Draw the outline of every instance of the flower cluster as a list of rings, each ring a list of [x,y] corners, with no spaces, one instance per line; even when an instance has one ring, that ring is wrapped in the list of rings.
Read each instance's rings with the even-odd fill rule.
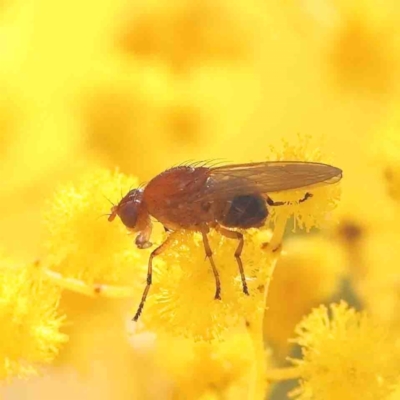
[[[387,399],[397,383],[400,371],[399,356],[399,349],[394,336],[392,338],[386,328],[373,322],[367,315],[357,312],[343,303],[334,304],[329,308],[322,306],[312,311],[296,328],[297,339],[294,341],[302,347],[302,359],[293,361],[298,367],[301,378],[300,383],[300,388],[293,392],[303,400],[316,398],[324,400],[343,398],[351,400],[360,398],[371,399]]]
[[[28,396],[32,398],[143,399],[280,399],[276,381],[299,380],[291,395],[303,400],[359,399],[397,400],[400,392],[398,338],[400,331],[399,219],[400,177],[398,46],[400,6],[395,0],[382,3],[337,0],[272,2],[260,1],[192,0],[97,0],[59,2],[40,0],[29,2],[0,1],[0,162],[2,174],[0,237],[0,359],[1,396],[13,400]],[[211,228],[208,237],[221,283],[221,300],[214,300],[215,278],[199,231],[167,231],[154,219],[150,248],[136,248],[134,232],[127,230],[118,217],[110,224],[108,214],[127,192],[174,165],[190,164],[194,161],[228,164],[278,160],[328,163],[344,170],[341,184],[323,184],[265,195],[282,206],[268,206],[268,219],[263,227],[243,230],[244,245],[241,257],[249,293],[245,295],[236,254],[238,242]],[[138,322],[132,321],[144,293],[150,253],[169,237],[168,249],[153,259],[153,278]]]
[[[59,311],[60,290],[41,275],[39,265],[20,265],[2,254],[0,260],[0,318],[1,322],[0,367],[0,377],[2,381],[16,377],[26,377],[38,374],[41,366],[53,362],[58,353],[60,348],[67,340],[67,336],[60,331],[66,319]]]

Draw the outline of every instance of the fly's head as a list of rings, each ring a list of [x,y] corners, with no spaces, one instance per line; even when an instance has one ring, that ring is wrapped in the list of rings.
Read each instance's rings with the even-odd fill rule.
[[[151,229],[151,224],[149,215],[143,201],[143,189],[133,189],[126,194],[117,205],[113,205],[108,220],[113,221],[116,217],[118,215],[124,225],[132,232],[140,232],[136,239],[136,245],[140,248],[146,248],[151,246],[151,244],[148,240],[148,236],[147,232]]]

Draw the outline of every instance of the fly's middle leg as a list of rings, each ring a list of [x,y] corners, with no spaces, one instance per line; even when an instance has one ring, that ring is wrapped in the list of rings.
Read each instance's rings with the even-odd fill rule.
[[[214,298],[217,299],[221,299],[221,285],[220,280],[219,273],[215,265],[212,255],[213,255],[208,239],[207,232],[208,234],[208,229],[205,228],[201,230],[206,256],[209,260],[212,268],[215,279],[216,286],[216,290]]]
[[[242,233],[236,231],[232,231],[218,225],[217,229],[222,235],[228,238],[240,240],[237,248],[234,254],[235,257],[238,265],[242,283],[243,292],[247,295],[249,295],[248,287],[247,284],[244,271],[243,264],[241,259],[241,255],[243,248],[244,244],[244,240],[243,235]]]

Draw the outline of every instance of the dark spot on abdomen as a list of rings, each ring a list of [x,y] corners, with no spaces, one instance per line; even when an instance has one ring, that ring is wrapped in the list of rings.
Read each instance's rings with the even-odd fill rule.
[[[265,199],[261,196],[257,195],[246,195],[242,196],[238,196],[233,199],[227,212],[223,219],[222,224],[227,227],[234,227],[247,229],[253,227],[258,227],[263,225],[268,215]]]

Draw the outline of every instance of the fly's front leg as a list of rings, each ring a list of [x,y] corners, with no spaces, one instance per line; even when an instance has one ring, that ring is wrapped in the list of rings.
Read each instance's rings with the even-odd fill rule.
[[[136,246],[140,249],[144,249],[148,248],[152,246],[152,244],[150,241],[151,234],[152,230],[152,225],[148,224],[145,229],[142,230],[138,235],[135,240],[135,242]]]
[[[137,321],[141,314],[148,294],[152,283],[152,262],[155,256],[160,255],[160,254],[167,249],[171,242],[171,239],[173,235],[172,233],[161,245],[151,252],[148,263],[147,282],[145,289],[143,293],[142,298],[136,313],[134,317],[133,318],[134,321]]]
[[[268,196],[266,201],[269,206],[280,206],[287,205],[291,204],[291,202],[287,202],[279,201],[276,202],[274,201],[269,197]],[[301,203],[305,201],[309,198],[313,197],[313,194],[307,192],[302,199],[299,200],[298,203]]]
[[[224,236],[228,238],[235,239],[239,240],[239,243],[234,255],[237,261],[241,277],[243,291],[246,295],[250,295],[249,294],[248,288],[244,272],[243,264],[241,258],[241,254],[243,249],[244,243],[244,241],[243,234],[239,232],[229,230],[220,226],[219,225],[216,229]]]
[[[207,235],[208,231],[208,227],[201,229],[206,256],[210,261],[215,279],[216,286],[216,290],[214,298],[217,299],[221,299],[221,286],[219,274],[214,262],[212,255],[213,254],[209,243]]]

